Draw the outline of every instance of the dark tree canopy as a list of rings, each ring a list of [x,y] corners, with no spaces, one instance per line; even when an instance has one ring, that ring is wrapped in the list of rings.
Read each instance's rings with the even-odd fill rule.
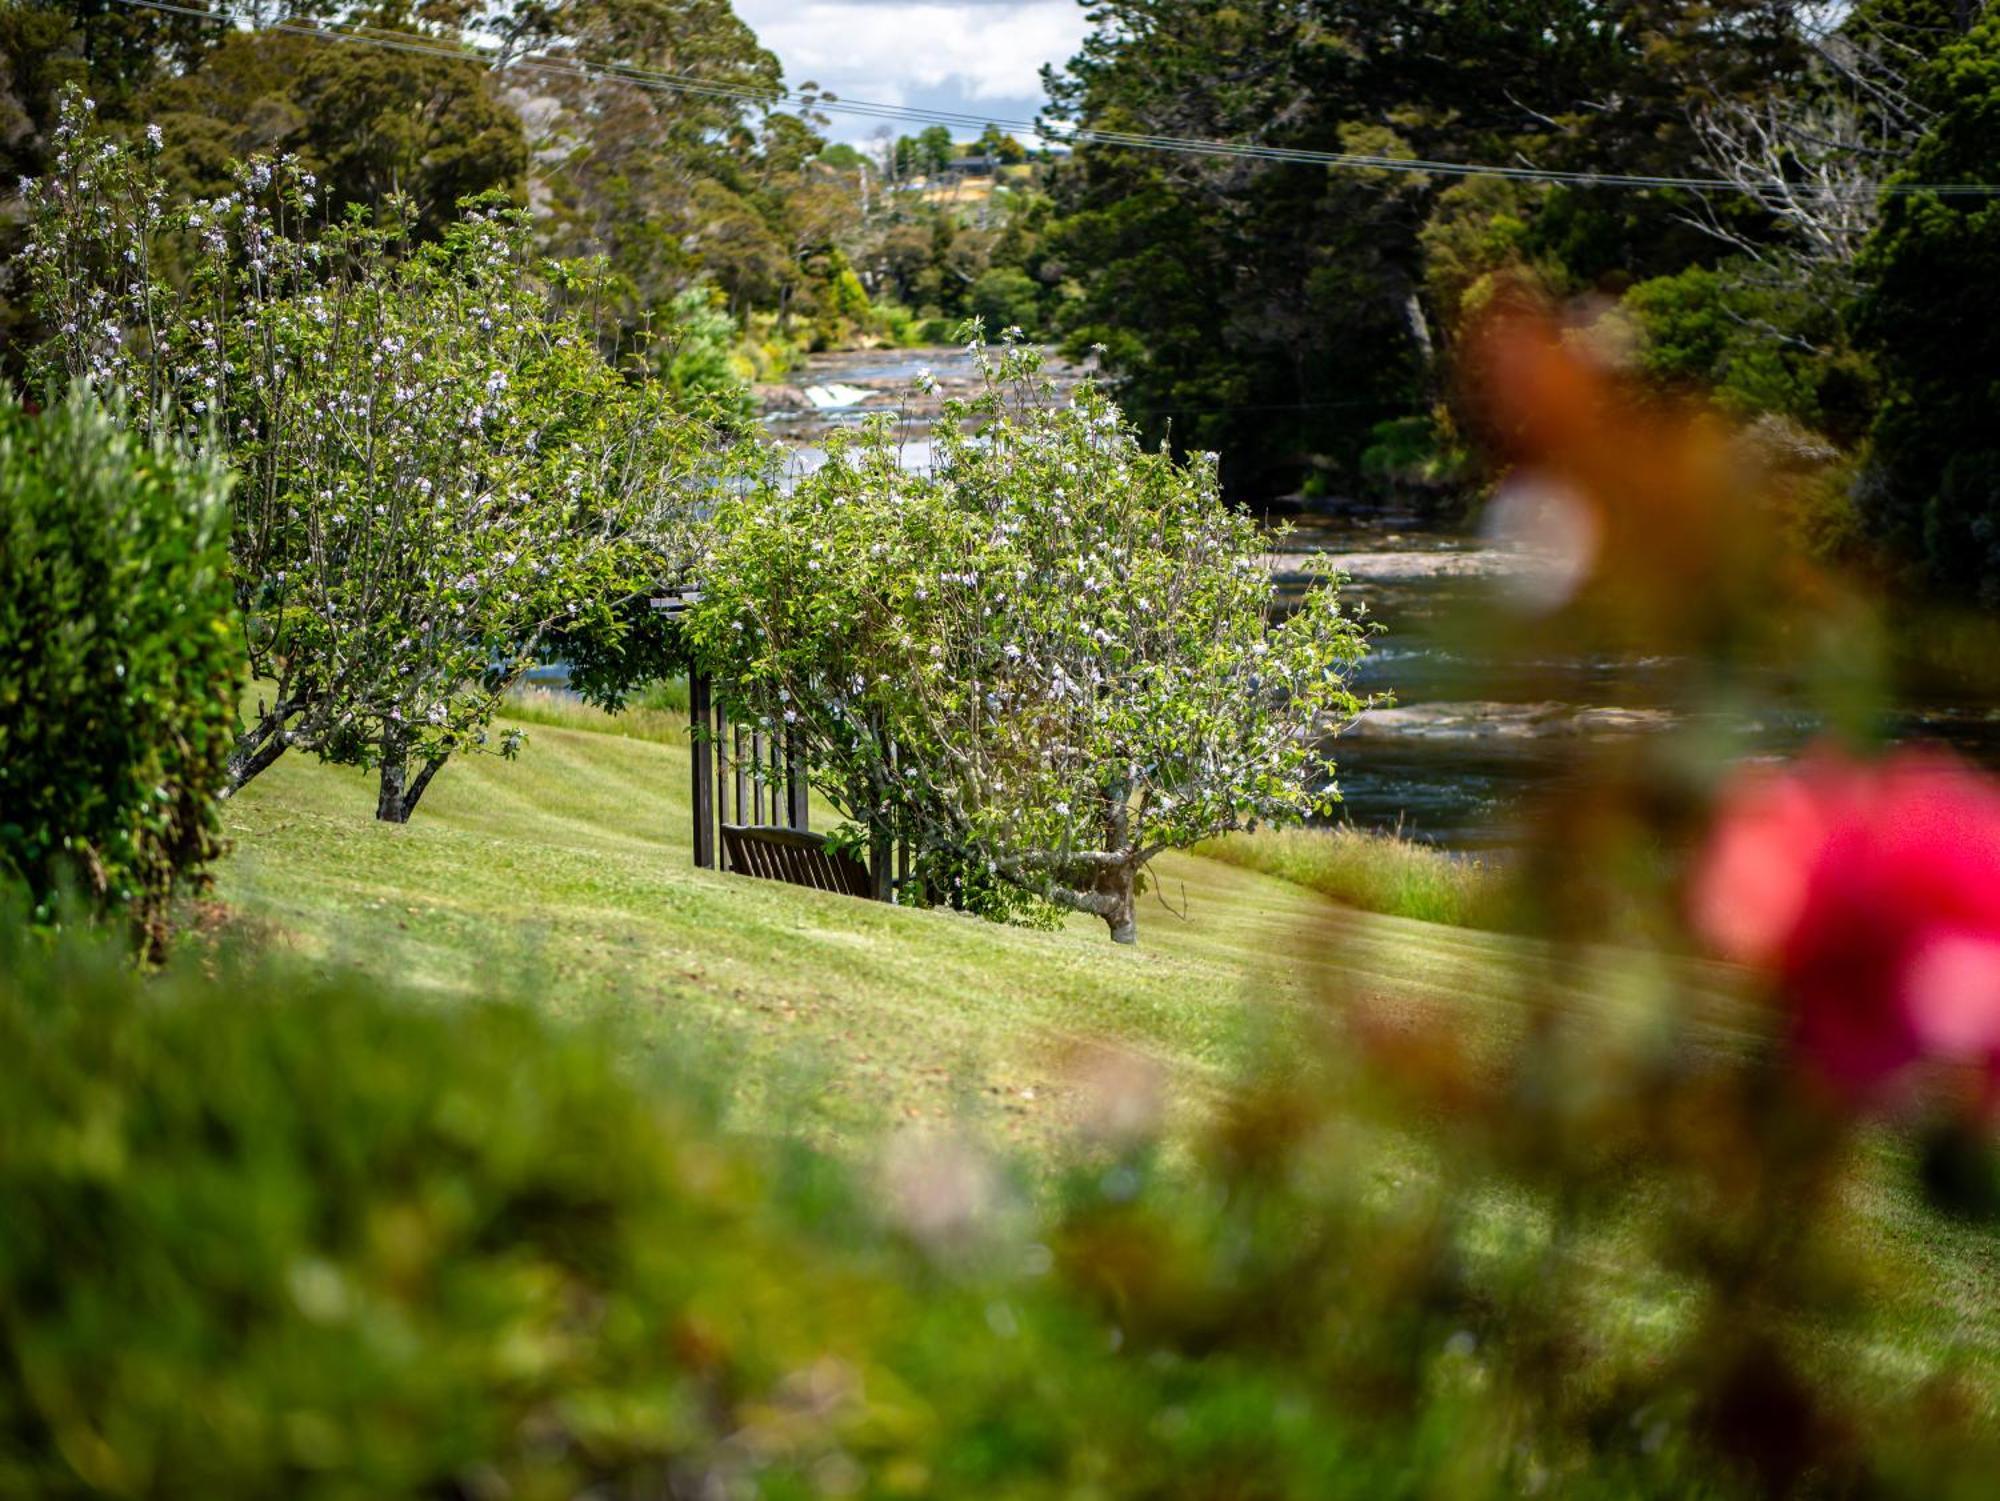
[[[1112,0],[1093,12],[1099,27],[1064,71],[1048,75],[1054,118],[1081,126],[1347,153],[1637,172],[1683,171],[1689,156],[1690,101],[1769,85],[1796,67],[1796,46],[1780,0],[1728,0],[1724,3],[1398,4],[1380,0],[1249,0]],[[1153,432],[1221,451],[1232,486],[1251,493],[1281,489],[1315,467],[1351,477],[1381,422],[1430,407],[1442,393],[1438,357],[1450,348],[1457,308],[1438,306],[1425,237],[1454,193],[1450,178],[1169,154],[1086,143],[1058,184],[1058,248],[1084,288],[1077,343],[1103,342],[1135,414]],[[1612,290],[1714,254],[1667,197],[1542,189],[1514,203],[1520,231],[1472,274],[1509,260],[1551,262],[1571,289]]]
[[[2000,608],[2000,199],[1919,193],[1890,199],[1865,263],[1870,283],[1860,306],[1862,330],[1882,366],[1883,398],[1873,429],[1873,461],[1861,492],[1868,515],[1884,533],[1927,564],[1933,577],[1952,591]],[[2000,183],[2000,18],[1995,16],[1944,46],[1919,80],[1936,122],[1909,162],[1907,178],[1916,183]]]

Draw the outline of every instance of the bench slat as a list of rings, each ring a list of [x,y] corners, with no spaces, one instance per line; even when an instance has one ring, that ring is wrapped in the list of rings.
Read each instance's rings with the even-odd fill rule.
[[[724,823],[721,830],[727,866],[734,873],[863,898],[873,897],[874,884],[866,867],[846,853],[829,851],[819,836],[784,827]]]

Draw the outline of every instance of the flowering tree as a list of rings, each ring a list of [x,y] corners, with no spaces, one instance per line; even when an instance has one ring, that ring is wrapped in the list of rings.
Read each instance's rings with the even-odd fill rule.
[[[986,386],[973,400],[946,402],[930,470],[906,471],[886,421],[830,445],[827,464],[789,489],[770,484],[724,503],[690,631],[738,711],[802,731],[816,782],[849,817],[968,876],[1104,917],[1116,941],[1133,942],[1139,874],[1159,851],[1260,820],[1299,818],[1329,806],[1336,794],[1317,747],[1357,705],[1344,674],[1363,651],[1362,629],[1323,587],[1280,622],[1258,526],[1219,500],[1213,459],[1145,451],[1107,397],[1086,384],[1067,407],[1055,407],[1033,352],[1010,347],[995,356],[973,343]]]
[[[52,176],[30,188],[30,274],[54,334],[43,368],[129,389],[157,424],[226,455],[239,474],[232,563],[253,674],[270,689],[243,727],[230,769],[238,788],[292,746],[380,770],[379,817],[403,822],[453,751],[483,745],[501,693],[557,639],[624,630],[623,602],[679,575],[691,555],[697,506],[715,450],[710,423],[674,405],[658,386],[627,381],[604,362],[586,316],[589,277],[535,260],[527,217],[500,206],[470,206],[438,242],[416,243],[400,206],[333,224],[315,222],[315,179],[290,160],[249,164],[231,195],[172,206],[146,154],[90,137],[83,108],[71,107],[59,132]]]

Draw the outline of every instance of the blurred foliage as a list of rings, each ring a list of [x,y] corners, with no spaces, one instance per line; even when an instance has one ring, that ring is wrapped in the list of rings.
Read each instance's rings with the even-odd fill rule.
[[[142,983],[107,950],[26,940],[10,916],[0,941],[0,1491],[45,1496],[1020,1496],[1283,1497],[1982,1496],[1996,1461],[1987,1395],[1944,1372],[1916,1382],[1867,1361],[1870,1289],[1907,1270],[1857,1261],[1844,1187],[1855,1142],[1842,1118],[1801,1096],[1753,1033],[1720,1048],[1679,1010],[1540,1014],[1515,1048],[1482,1058],[1426,1019],[1290,1028],[1184,1155],[1162,1151],[1157,1076],[1144,1058],[1102,1050],[1077,1056],[1078,1133],[1070,1160],[1041,1201],[983,1149],[952,1135],[892,1137],[861,1176],[789,1146],[731,1138],[714,1123],[726,1071],[614,1063],[617,1038],[561,1030],[523,1007],[423,1004],[325,974],[244,966],[226,952]],[[1939,1181],[1992,1174],[1977,1144],[1933,1153]]]
[[[157,958],[167,939],[169,909],[176,895],[201,888],[204,867],[221,849],[217,798],[223,787],[244,676],[243,649],[228,571],[228,477],[215,463],[188,459],[163,436],[151,442],[136,435],[122,412],[105,410],[78,388],[37,417],[0,395],[0,875],[25,880],[38,925],[56,921],[67,896],[129,919],[141,950]]]

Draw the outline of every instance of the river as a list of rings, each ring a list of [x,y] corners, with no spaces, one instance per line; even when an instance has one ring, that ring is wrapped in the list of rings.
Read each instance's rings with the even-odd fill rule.
[[[1513,843],[1516,813],[1526,797],[1559,791],[1578,740],[1650,734],[1685,722],[1691,707],[1673,700],[1681,675],[1669,658],[1552,654],[1533,661],[1483,654],[1449,626],[1491,591],[1514,585],[1535,560],[1464,529],[1389,509],[1337,505],[1292,520],[1293,532],[1273,549],[1274,571],[1285,588],[1303,587],[1305,554],[1326,555],[1348,574],[1344,592],[1381,625],[1354,683],[1359,693],[1393,697],[1393,704],[1364,714],[1332,744],[1346,822],[1403,832],[1456,850],[1503,851]],[[900,412],[908,427],[905,463],[922,464],[930,452],[925,435],[936,401],[912,397],[909,385],[928,370],[947,392],[966,389],[975,373],[964,350],[889,350],[814,356],[788,387],[760,387],[769,431],[793,447],[802,471],[818,463],[827,431],[882,411]],[[2000,766],[2000,704],[1941,697],[1897,708],[1886,728],[1899,741],[1940,741],[1987,765]],[[1803,745],[1818,728],[1812,717],[1775,692],[1755,715],[1730,725],[1747,755],[1784,755]],[[1052,371],[1060,386],[1079,378],[1078,368],[1057,362]]]

